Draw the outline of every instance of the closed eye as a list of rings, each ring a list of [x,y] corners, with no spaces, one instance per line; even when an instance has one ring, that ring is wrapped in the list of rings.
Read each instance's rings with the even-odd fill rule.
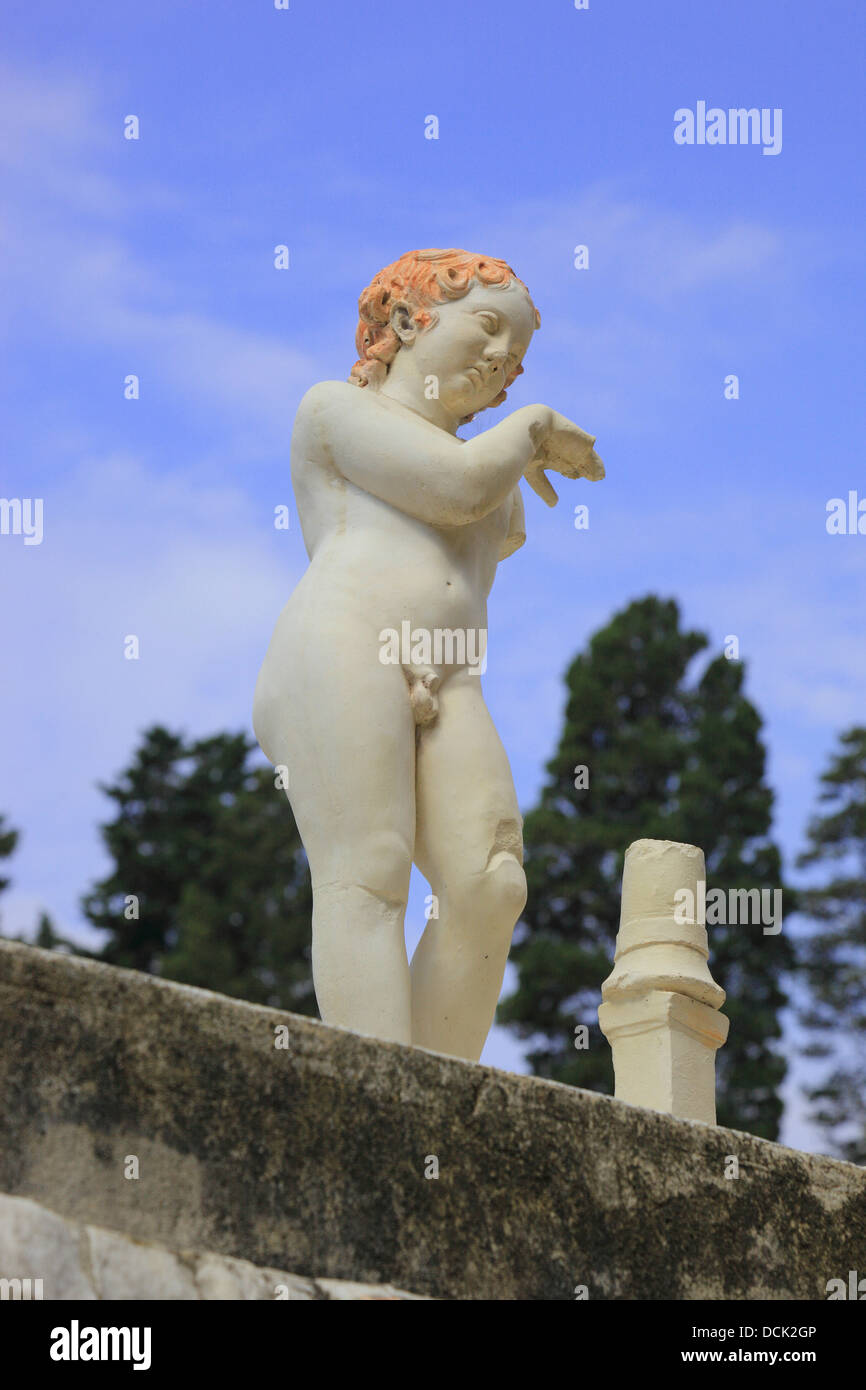
[[[479,314],[486,330],[491,333],[496,332],[499,326],[498,318],[496,314],[488,311],[485,311]]]

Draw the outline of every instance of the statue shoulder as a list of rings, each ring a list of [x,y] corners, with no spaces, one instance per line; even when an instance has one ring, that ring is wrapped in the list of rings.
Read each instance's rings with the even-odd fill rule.
[[[370,394],[352,382],[335,380],[318,382],[308,389],[300,401],[295,418],[294,429],[295,438],[311,442],[317,437],[321,439],[327,438],[329,416],[331,423],[336,418],[353,418],[369,404],[363,398]]]
[[[361,389],[352,382],[335,380],[317,382],[306,391],[299,404],[296,418],[300,421],[315,416],[327,408],[339,404],[342,409],[350,409],[358,396],[362,394]]]

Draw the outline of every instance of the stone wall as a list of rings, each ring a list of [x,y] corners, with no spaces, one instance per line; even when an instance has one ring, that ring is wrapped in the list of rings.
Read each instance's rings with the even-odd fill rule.
[[[552,1083],[363,1037],[324,1024],[65,955],[2,941],[0,948],[0,1191],[33,1199],[69,1220],[180,1250],[205,1251],[304,1276],[386,1285],[445,1299],[572,1299],[581,1285],[593,1299],[826,1298],[826,1282],[866,1266],[866,1169]]]
[[[31,1200],[0,1194],[0,1281],[0,1298],[13,1300],[152,1301],[392,1301],[415,1300],[419,1297],[386,1285],[363,1285],[349,1281],[305,1278],[285,1271],[261,1268],[246,1261],[210,1252],[171,1249],[159,1243],[139,1241],[121,1232],[73,1222]]]

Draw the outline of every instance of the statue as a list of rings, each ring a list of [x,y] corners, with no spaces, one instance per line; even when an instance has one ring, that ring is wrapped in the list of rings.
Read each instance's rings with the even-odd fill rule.
[[[379,273],[360,297],[356,363],[348,381],[321,381],[306,393],[297,412],[291,447],[292,481],[310,565],[279,616],[257,683],[252,716],[257,739],[272,764],[287,768],[287,791],[310,865],[313,888],[313,977],[322,1020],[368,1034],[477,1061],[493,1020],[512,934],[526,901],[520,814],[508,761],[483,699],[480,677],[486,658],[486,602],[498,565],[525,542],[521,478],[551,507],[558,501],[545,469],[569,478],[605,476],[591,437],[547,405],[527,405],[471,439],[461,440],[456,431],[479,411],[503,403],[541,319],[524,284],[504,261],[453,249],[412,251]],[[413,861],[432,887],[429,920],[409,966],[403,921]]]

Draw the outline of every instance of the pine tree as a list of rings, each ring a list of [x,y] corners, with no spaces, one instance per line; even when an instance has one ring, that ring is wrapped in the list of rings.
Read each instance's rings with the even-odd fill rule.
[[[705,851],[708,888],[780,888],[781,861],[770,835],[773,795],[766,783],[760,716],[743,694],[743,665],[720,656],[708,662],[696,682],[686,683],[690,666],[709,643],[704,633],[681,630],[677,603],[650,596],[621,610],[567,669],[565,724],[538,803],[524,820],[529,900],[510,956],[518,971],[518,989],[501,1003],[498,1018],[531,1043],[528,1059],[536,1074],[611,1094],[613,1088],[612,1055],[596,1024],[600,987],[612,968],[624,854],[630,842],[643,837],[696,843]],[[785,926],[778,935],[765,935],[761,925],[718,924],[709,927],[713,977],[729,992],[725,1010],[731,1021],[730,1036],[717,1061],[718,1122],[775,1139],[783,1105],[778,1093],[787,1068],[778,1048],[783,974],[794,966]],[[589,1048],[575,1047],[575,1026],[589,1028]]]
[[[60,947],[68,951],[75,952],[78,948],[57,934],[50,917],[43,911],[39,915],[34,939],[23,935],[8,936],[5,938],[25,944],[34,944],[44,949],[56,949]],[[7,858],[14,852],[20,838],[20,832],[5,826],[5,817],[0,814],[0,859]],[[10,879],[0,876],[0,893],[10,886]]]
[[[61,949],[72,954],[91,955],[75,944],[67,940],[57,933],[51,918],[46,912],[41,911],[38,918],[36,933],[32,944],[44,950],[54,950]]]
[[[5,815],[0,814],[0,860],[8,858],[13,854],[19,839],[19,832],[8,826]],[[0,875],[0,893],[9,887],[11,880]]]
[[[255,746],[244,734],[220,734],[191,743],[160,726],[147,730],[130,766],[113,785],[101,788],[115,804],[115,818],[101,828],[113,865],[111,872],[82,900],[86,917],[109,937],[101,953],[102,959],[250,1000],[309,1014],[316,1012],[311,977],[311,891],[307,863],[287,799],[271,770],[249,762]]]
[[[808,849],[798,858],[798,867],[817,866],[832,874],[824,885],[801,890],[802,909],[811,925],[798,945],[810,993],[809,1002],[799,1010],[800,1020],[813,1039],[805,1054],[831,1062],[820,1084],[806,1090],[813,1107],[811,1118],[826,1136],[835,1153],[855,1163],[866,1164],[866,727],[856,726],[840,735],[838,747],[821,777],[819,801],[824,813],[814,815],[807,828]]]
[[[0,814],[0,860],[7,859],[13,854],[19,839],[19,832],[8,825],[5,815]],[[0,876],[0,892],[4,891],[10,886],[11,880],[6,877]]]

